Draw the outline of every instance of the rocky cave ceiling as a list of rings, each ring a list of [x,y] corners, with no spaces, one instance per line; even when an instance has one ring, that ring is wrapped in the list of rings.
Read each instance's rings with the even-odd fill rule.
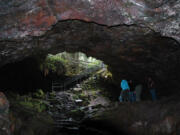
[[[98,0],[20,0],[0,0],[0,67],[8,63],[20,60],[26,57],[43,53],[56,53],[64,51],[69,51],[73,52],[77,51],[81,51],[87,54],[102,60],[111,67],[112,72],[116,75],[130,75],[135,77],[138,76],[140,77],[146,74],[151,74],[162,79],[172,76],[172,78],[176,78],[178,74],[174,73],[180,65],[180,49],[179,45],[180,41],[180,0]]]

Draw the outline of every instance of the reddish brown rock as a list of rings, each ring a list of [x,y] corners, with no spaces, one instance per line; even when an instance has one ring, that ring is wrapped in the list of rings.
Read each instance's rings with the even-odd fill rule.
[[[9,103],[5,95],[1,92],[0,93],[0,135],[10,135],[11,133],[10,127],[9,114]]]
[[[157,79],[158,83],[164,83],[168,77],[172,80],[179,80],[179,73],[175,72],[179,70],[180,50],[179,46],[180,36],[180,7],[180,0],[173,0],[169,1],[165,0],[156,0],[152,1],[146,0],[24,0],[20,1],[16,0],[13,1],[9,0],[0,0],[0,67],[8,63],[21,60],[27,57],[41,54],[54,53],[65,51],[69,51],[73,52],[77,51],[81,51],[87,54],[103,60],[110,68],[113,73],[115,78],[119,79],[123,76],[135,78],[143,78],[144,76],[151,75]]]
[[[171,2],[161,1],[156,0],[152,2],[144,0],[124,0],[120,1],[114,0],[75,0],[77,1],[71,0],[29,0],[18,2],[20,1],[11,1],[9,0],[5,1],[1,0],[0,2],[1,6],[0,15],[1,20],[0,23],[1,28],[0,33],[0,39],[7,39],[24,37],[29,36],[38,36],[44,34],[44,32],[48,30],[58,21],[69,20],[74,19],[81,20],[89,22],[94,22],[100,24],[111,26],[122,25],[122,24],[129,25],[135,24],[141,26],[153,29],[155,31],[160,32],[164,36],[171,37],[179,41],[179,33],[180,35],[179,26],[179,10],[180,0],[172,0]]]
[[[9,103],[5,95],[1,92],[0,93],[0,112],[3,113],[8,113],[9,105]]]

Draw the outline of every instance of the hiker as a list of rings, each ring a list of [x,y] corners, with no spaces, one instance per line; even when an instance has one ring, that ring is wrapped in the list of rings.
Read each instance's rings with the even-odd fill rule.
[[[132,80],[130,80],[129,83],[130,90],[129,95],[130,100],[129,98],[130,102],[135,102],[136,100],[136,96],[134,90],[134,84]]]
[[[152,97],[152,101],[156,101],[157,99],[155,86],[155,82],[153,81],[151,77],[149,77],[148,80],[148,88]]]
[[[141,101],[141,96],[142,88],[142,84],[138,83],[140,84],[136,85],[135,90],[136,95],[136,99],[137,103],[139,101]]]
[[[135,91],[130,91],[129,94],[130,102],[135,102],[136,100],[136,96]]]
[[[129,97],[130,88],[128,84],[127,80],[122,80],[121,83],[120,88],[121,86],[122,91],[121,89],[121,93],[119,97],[120,102],[127,101],[129,101],[130,98]]]

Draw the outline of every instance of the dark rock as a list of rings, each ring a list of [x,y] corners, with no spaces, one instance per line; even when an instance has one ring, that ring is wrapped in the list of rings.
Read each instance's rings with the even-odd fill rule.
[[[179,102],[173,104],[169,103],[166,101],[162,101],[157,103],[150,102],[146,102],[130,104],[130,103],[119,104],[119,106],[109,110],[107,110],[98,114],[93,118],[91,118],[95,121],[107,121],[107,124],[110,123],[112,124],[114,128],[124,132],[128,134],[143,135],[178,135],[179,131],[178,123],[180,122],[179,111],[179,109],[175,109],[179,107]],[[162,106],[162,102],[164,103]]]
[[[145,76],[150,75],[154,77],[159,84],[163,84],[163,89],[167,89],[165,82],[170,78],[172,86],[175,81],[180,79],[178,70],[180,65],[180,45],[180,0],[156,0],[152,1],[148,0],[123,0],[119,1],[115,0],[67,0],[26,0],[20,1],[16,0],[12,1],[8,0],[0,0],[0,67],[8,63],[21,60],[28,56],[66,51],[81,51],[87,54],[103,60],[110,68],[113,73],[113,77],[118,81],[123,77],[129,77],[137,79],[144,79]]]
[[[11,133],[10,123],[9,118],[9,103],[5,95],[1,92],[0,93],[0,135],[10,135]]]
[[[145,26],[151,28],[156,31],[161,33],[163,36],[167,36],[172,37],[179,41],[180,40],[179,36],[180,32],[179,27],[180,22],[179,19],[179,10],[180,0],[173,0],[169,1],[165,0],[156,0],[152,2],[147,0],[126,0],[121,1],[111,0],[100,0],[102,1],[94,0],[67,0],[69,1],[63,0],[60,1],[56,0],[52,0],[48,1],[42,0],[29,0],[18,2],[20,1],[11,1],[9,0],[5,2],[2,0],[0,2],[1,7],[0,14],[1,21],[0,22],[1,29],[0,34],[1,39],[15,39],[30,36],[39,36],[43,34],[59,21],[72,19],[83,20],[89,22],[93,22],[110,26],[122,25],[123,24],[130,25],[135,24]]]
[[[46,135],[50,135],[54,133],[54,122],[50,115],[49,115],[46,113],[38,113],[31,110],[29,109],[28,111],[27,109],[20,106],[16,106],[16,107],[11,108],[12,115],[13,119],[12,118],[12,123],[14,127],[14,132],[12,132],[16,135],[39,135],[41,134]]]
[[[153,125],[152,126],[152,130],[154,134],[158,134],[171,135],[175,134],[177,129],[176,130],[177,120],[172,116],[167,116],[165,119],[160,122]]]
[[[7,114],[9,110],[9,103],[5,95],[1,92],[0,93],[0,114]]]

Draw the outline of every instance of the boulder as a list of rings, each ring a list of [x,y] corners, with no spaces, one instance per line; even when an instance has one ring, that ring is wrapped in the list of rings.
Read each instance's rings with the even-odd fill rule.
[[[11,132],[12,129],[13,131],[13,128],[11,128],[11,124],[9,118],[9,103],[5,95],[3,94],[5,93],[0,92],[0,135],[11,135],[12,130]]]

